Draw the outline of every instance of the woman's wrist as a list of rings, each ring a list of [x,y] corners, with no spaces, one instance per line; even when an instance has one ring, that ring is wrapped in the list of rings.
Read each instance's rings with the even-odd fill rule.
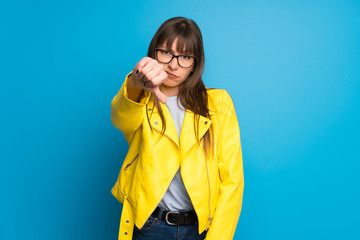
[[[143,89],[140,84],[138,80],[137,82],[135,75],[134,77],[134,74],[131,74],[129,77],[127,84],[127,88],[128,98],[132,100],[132,101],[139,102],[140,97],[143,90]]]

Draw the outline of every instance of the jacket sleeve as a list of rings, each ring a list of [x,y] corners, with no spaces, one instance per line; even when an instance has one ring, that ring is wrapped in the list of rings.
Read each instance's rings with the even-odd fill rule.
[[[225,240],[229,240],[233,239],[239,217],[241,211],[243,194],[244,182],[242,156],[239,127],[233,103],[229,94],[224,90],[223,97],[223,106],[225,106],[222,112],[221,128],[220,145],[218,160],[219,164],[219,174],[221,182],[219,192],[219,196],[215,212],[213,216],[213,220],[206,235],[206,240],[216,240],[220,239]]]
[[[144,116],[146,104],[147,104],[149,100],[150,94],[149,92],[144,90],[144,96],[140,99],[139,103],[135,102],[128,98],[127,85],[130,76],[132,73],[131,71],[126,77],[125,81],[122,86],[117,95],[113,99],[111,103],[111,120],[114,126],[123,132],[124,136],[128,143],[130,143],[135,132],[138,127],[142,124]]]

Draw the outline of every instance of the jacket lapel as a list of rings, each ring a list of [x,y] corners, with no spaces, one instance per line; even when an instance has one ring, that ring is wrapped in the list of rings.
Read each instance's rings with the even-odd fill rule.
[[[164,135],[172,140],[177,146],[179,149],[179,140],[176,128],[173,120],[170,113],[165,104],[160,103],[166,122],[166,128],[164,134]],[[149,104],[147,110],[150,117],[150,121],[151,127],[161,133],[163,124],[161,120],[160,115],[157,108],[155,106],[153,110],[150,106],[153,104]]]
[[[194,129],[194,121],[195,115],[192,111],[187,110],[186,111],[180,137],[180,146],[181,150],[184,154],[192,147],[197,143],[197,141]],[[199,116],[199,122],[198,127],[199,131],[198,138],[200,140],[208,130],[210,128],[212,121],[208,118],[201,116]]]

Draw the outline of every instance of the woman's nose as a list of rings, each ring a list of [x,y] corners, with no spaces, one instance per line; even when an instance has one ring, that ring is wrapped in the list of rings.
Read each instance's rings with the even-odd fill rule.
[[[178,59],[174,57],[171,61],[171,62],[168,63],[168,66],[172,69],[177,69],[178,67]]]

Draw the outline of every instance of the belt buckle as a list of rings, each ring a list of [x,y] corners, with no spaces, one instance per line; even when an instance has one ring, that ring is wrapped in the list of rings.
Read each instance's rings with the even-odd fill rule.
[[[171,211],[167,212],[165,216],[165,220],[168,225],[177,225],[177,224],[169,222],[168,219],[168,215],[171,213],[177,214],[179,213],[174,211]]]

